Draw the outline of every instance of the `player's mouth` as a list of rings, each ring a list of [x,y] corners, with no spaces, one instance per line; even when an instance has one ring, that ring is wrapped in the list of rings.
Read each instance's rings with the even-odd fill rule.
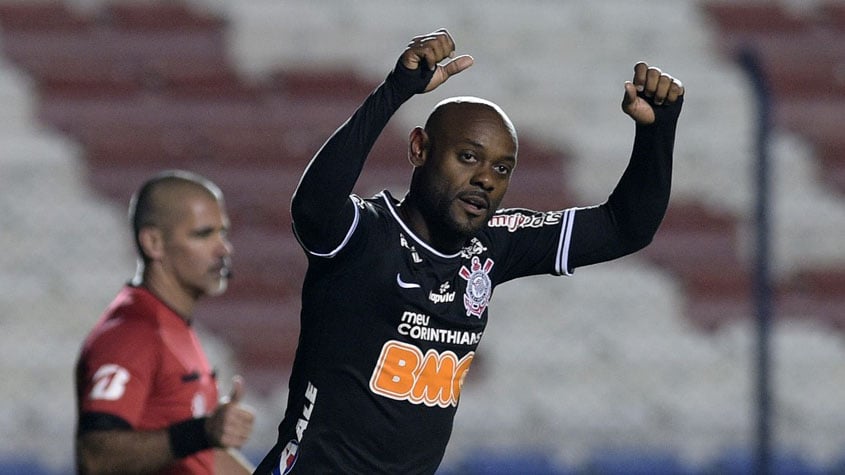
[[[226,278],[231,278],[232,274],[230,265],[226,262],[221,262],[211,268],[211,272],[215,277]]]
[[[477,216],[485,215],[490,206],[489,200],[486,194],[482,192],[467,192],[458,196],[459,201],[463,209],[467,211],[468,213]]]

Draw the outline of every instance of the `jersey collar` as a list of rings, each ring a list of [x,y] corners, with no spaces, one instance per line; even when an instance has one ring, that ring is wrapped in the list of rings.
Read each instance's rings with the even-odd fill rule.
[[[418,244],[429,252],[435,255],[446,259],[459,257],[461,255],[461,251],[451,254],[442,253],[431,246],[414,233],[401,218],[396,207],[398,201],[392,196],[388,190],[384,190],[377,195],[377,196],[382,199],[393,218],[396,221],[406,234]]]

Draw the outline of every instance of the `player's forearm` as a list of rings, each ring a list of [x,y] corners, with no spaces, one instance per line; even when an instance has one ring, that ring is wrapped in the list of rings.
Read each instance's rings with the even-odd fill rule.
[[[80,434],[77,439],[77,464],[80,474],[140,474],[156,472],[178,459],[212,447],[212,443],[206,431],[206,418],[195,418],[176,423],[163,430],[146,431],[123,429],[91,430]]]
[[[606,202],[598,206],[578,210],[574,220],[568,261],[571,269],[615,259],[637,251],[648,245],[659,227],[668,205],[670,193],[675,128],[680,108],[680,102],[658,109],[658,120],[650,126],[638,126],[630,161],[618,184]]]
[[[307,234],[323,235],[318,226],[334,223],[353,189],[372,147],[389,120],[402,104],[426,86],[421,75],[398,66],[387,78],[362,104],[342,126],[338,128],[318,152],[309,164],[299,183],[292,199],[291,212],[300,235]]]
[[[108,430],[106,431],[94,431],[83,434],[77,439],[77,461],[79,473],[84,475],[107,474],[138,474],[151,473],[161,469],[172,463],[175,459],[170,446],[168,430],[154,431],[144,431]]]
[[[395,110],[388,106],[386,87],[384,83],[372,93],[346,122],[333,133],[310,162],[297,187],[292,200],[292,211],[295,217],[303,215],[316,215],[325,218],[327,213],[332,213],[341,208],[339,204],[347,199],[359,177],[372,146]]]
[[[682,103],[682,97],[676,103],[663,107],[656,107],[657,120],[651,125],[638,125],[630,161],[618,184],[609,198],[607,204],[619,229],[620,235],[626,239],[631,252],[647,245],[655,234],[665,214],[669,201],[671,188],[675,134],[676,126]]]

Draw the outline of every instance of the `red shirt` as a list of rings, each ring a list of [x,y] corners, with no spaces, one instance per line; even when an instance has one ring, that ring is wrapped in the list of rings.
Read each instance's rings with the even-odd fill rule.
[[[215,377],[196,334],[188,323],[145,288],[127,286],[122,289],[100,319],[84,343],[77,368],[77,391],[78,413],[96,412],[109,414],[122,418],[136,430],[159,430],[186,419],[205,416],[217,406],[218,395]],[[213,474],[214,459],[212,450],[205,450],[179,460],[161,473],[186,474]]]

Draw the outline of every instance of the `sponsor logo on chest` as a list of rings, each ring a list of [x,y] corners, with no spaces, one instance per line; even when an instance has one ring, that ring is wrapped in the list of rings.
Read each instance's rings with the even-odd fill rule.
[[[452,285],[448,282],[444,282],[439,288],[437,292],[431,291],[429,293],[428,299],[432,302],[436,304],[445,303],[450,303],[455,300],[456,292],[454,291],[450,291]]]

